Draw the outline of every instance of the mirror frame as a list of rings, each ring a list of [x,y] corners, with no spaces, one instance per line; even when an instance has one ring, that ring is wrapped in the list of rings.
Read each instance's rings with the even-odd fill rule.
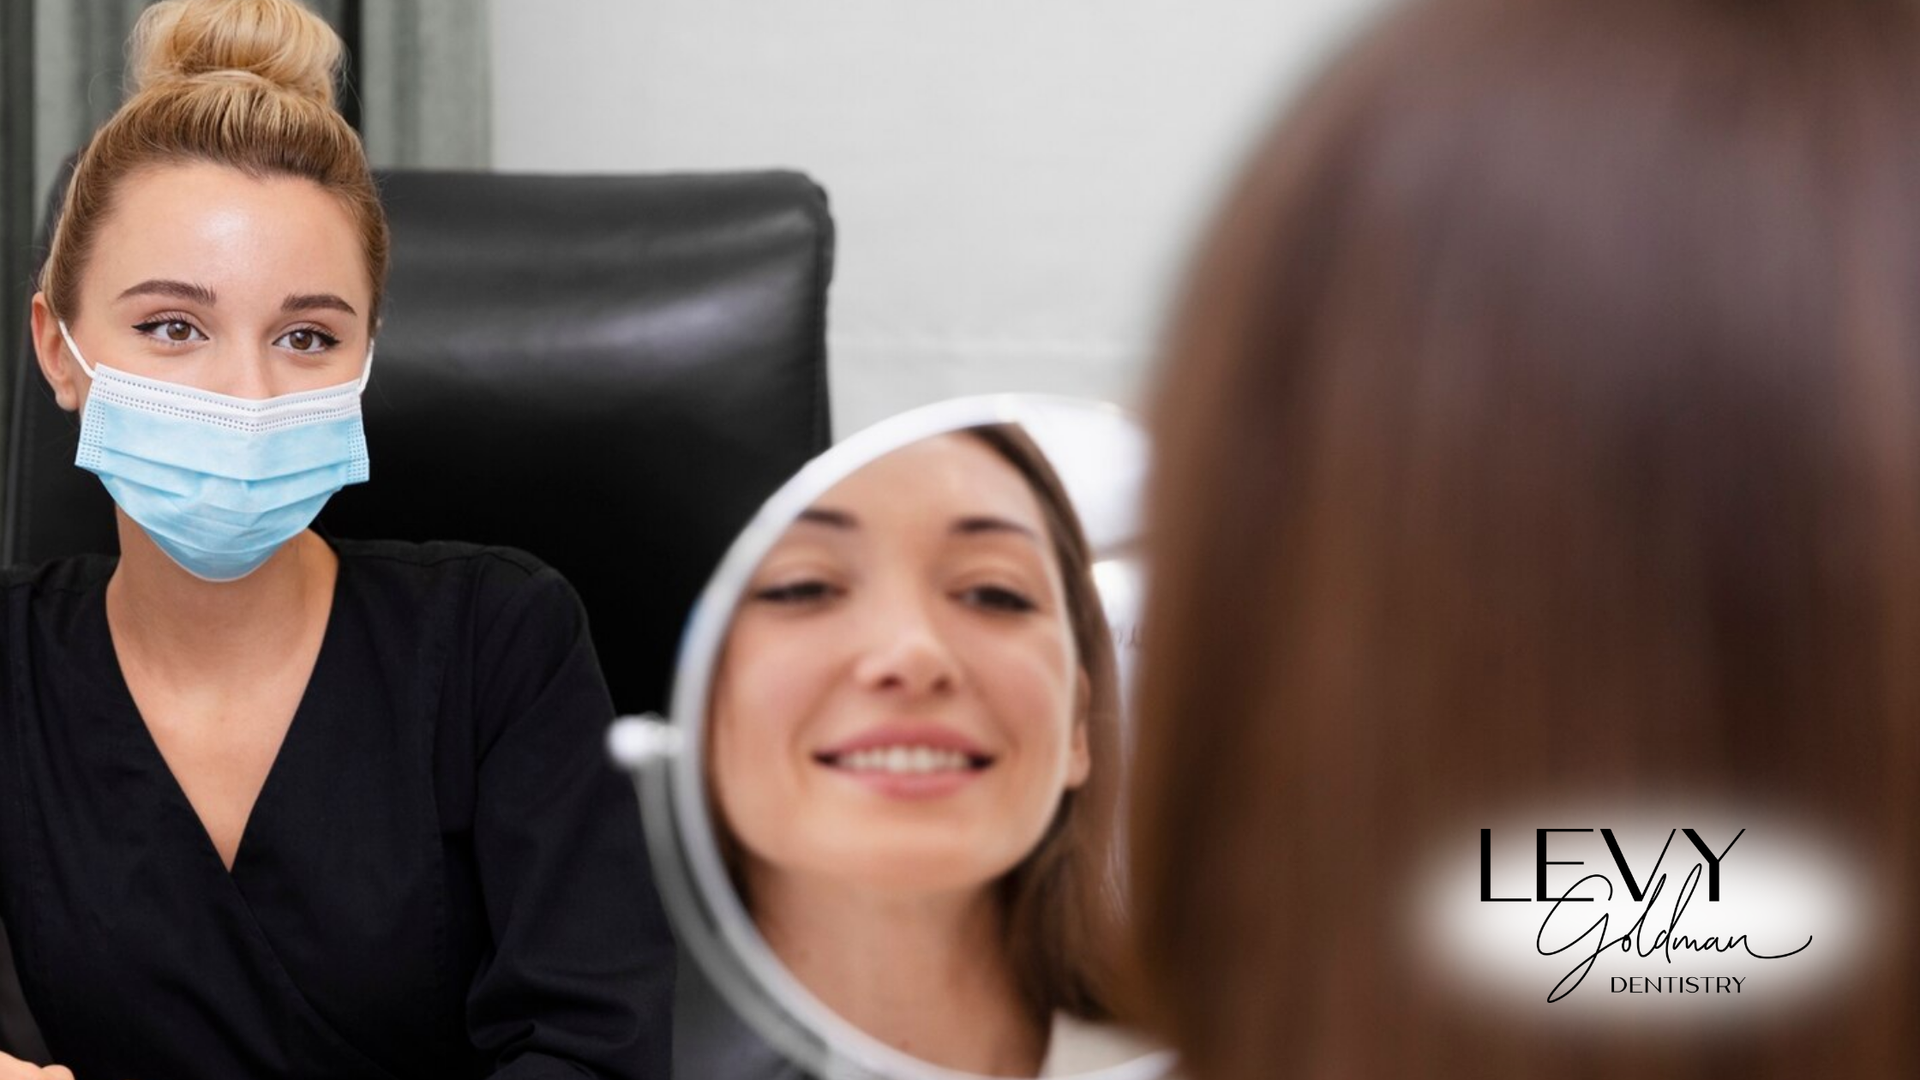
[[[887,454],[927,438],[981,425],[1014,423],[1064,409],[1106,413],[1137,427],[1140,421],[1118,405],[1062,395],[1009,393],[956,398],[909,410],[857,432],[812,460],[763,504],[729,548],[695,604],[679,645],[669,724],[654,717],[621,717],[608,734],[615,763],[631,772],[639,799],[656,885],[683,946],[729,1005],[782,1055],[823,1080],[986,1080],[978,1075],[949,1069],[891,1048],[827,1008],[779,962],[741,902],[722,863],[704,784],[706,716],[713,672],[740,599],[754,571],[798,516],[840,481]],[[1169,1049],[1103,1069],[1072,1075],[1078,1080],[1157,1080],[1172,1073],[1176,1056]]]

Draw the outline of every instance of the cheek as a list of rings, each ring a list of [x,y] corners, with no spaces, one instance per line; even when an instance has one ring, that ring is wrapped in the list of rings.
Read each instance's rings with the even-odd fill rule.
[[[829,678],[824,637],[795,626],[748,619],[737,626],[728,645],[723,677],[716,680],[715,714],[726,713],[728,724],[762,745],[770,738],[793,733],[805,710],[826,688]]]
[[[712,725],[710,773],[715,802],[729,831],[745,850],[766,866],[785,869],[811,862],[822,848],[816,784],[810,753],[833,701],[840,652],[831,620],[798,621],[743,618],[732,631],[722,672],[716,678],[710,721]]]
[[[1070,741],[1076,706],[1077,683],[1072,651],[1061,638],[1048,634],[1036,640],[1010,641],[980,654],[977,677],[990,706],[1018,743],[1046,756],[1064,756]]]
[[[712,773],[724,806],[731,810],[749,800],[762,802],[776,790],[783,790],[803,744],[807,722],[827,686],[818,644],[793,627],[746,619],[736,626],[715,681],[710,720],[712,727]]]
[[[1072,746],[1077,695],[1077,668],[1072,661],[1072,651],[1055,638],[1048,636],[978,654],[977,682],[985,704],[1013,751],[1006,771],[998,778],[1000,796],[993,815],[989,880],[1012,870],[1038,846],[1071,784]]]
[[[730,662],[724,675],[717,680],[709,720],[711,727],[709,774],[713,801],[721,820],[746,850],[759,854],[780,843],[779,806],[786,793],[778,740],[770,736],[769,726],[778,725],[780,717],[771,713],[754,677],[759,668],[743,673]]]

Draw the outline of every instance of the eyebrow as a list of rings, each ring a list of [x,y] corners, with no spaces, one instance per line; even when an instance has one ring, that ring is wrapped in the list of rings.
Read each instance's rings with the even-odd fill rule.
[[[316,294],[291,294],[284,299],[281,310],[286,313],[317,309],[327,309],[339,311],[349,315],[357,315],[357,311],[347,302],[335,294],[320,293]]]
[[[813,507],[805,510],[799,516],[798,521],[839,529],[854,529],[858,527],[858,522],[854,515],[844,511]]]
[[[1040,538],[1033,528],[1007,518],[991,515],[971,515],[956,520],[948,531],[961,536],[1003,533],[1021,536],[1038,543]],[[802,512],[798,521],[841,530],[852,530],[861,527],[857,517],[849,512],[832,508],[813,507]]]
[[[145,295],[156,295],[194,301],[209,306],[217,306],[217,298],[214,292],[202,285],[170,279],[150,279],[130,287],[122,292],[116,299]],[[352,305],[337,295],[328,293],[290,294],[283,300],[281,309],[284,314],[318,309],[336,310],[351,315],[358,315]]]
[[[982,515],[965,517],[955,522],[951,531],[957,534],[972,536],[981,534],[1006,533],[1022,536],[1036,543],[1040,541],[1036,531],[1028,526],[1012,520],[995,516]]]
[[[195,301],[211,307],[218,302],[213,291],[201,285],[181,281],[164,279],[151,279],[132,286],[122,292],[116,300],[142,295],[157,295]]]

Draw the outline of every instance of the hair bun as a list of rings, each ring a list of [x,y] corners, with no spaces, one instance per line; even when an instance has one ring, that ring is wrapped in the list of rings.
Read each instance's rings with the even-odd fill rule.
[[[136,93],[173,79],[250,74],[289,91],[331,105],[334,99],[334,79],[343,50],[339,37],[325,21],[294,0],[164,0],[144,10],[132,35],[130,68]]]

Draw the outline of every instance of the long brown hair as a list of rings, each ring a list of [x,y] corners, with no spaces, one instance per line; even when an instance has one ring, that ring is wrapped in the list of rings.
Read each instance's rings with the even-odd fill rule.
[[[255,177],[283,175],[309,179],[339,199],[357,225],[374,300],[367,325],[375,328],[389,261],[389,230],[360,140],[333,104],[333,84],[343,49],[339,38],[325,22],[293,0],[164,0],[142,11],[129,47],[132,93],[118,111],[95,133],[73,168],[38,284],[56,315],[70,321],[78,316],[79,283],[118,186],[142,170],[167,164],[206,162],[228,166]]]
[[[964,433],[984,443],[1022,475],[1040,505],[1062,579],[1078,659],[1088,677],[1090,690],[1085,717],[1090,767],[1085,783],[1064,795],[1056,817],[1040,844],[1001,881],[1008,948],[1028,1007],[1044,1026],[1055,1010],[1099,1022],[1115,1017],[1113,982],[1121,948],[1119,886],[1115,847],[1117,806],[1123,771],[1118,719],[1121,707],[1113,639],[1093,577],[1091,548],[1065,486],[1031,437],[1016,424],[969,428]]]
[[[1742,1043],[1587,1041],[1493,1024],[1459,1026],[1460,1012],[1412,983],[1391,926],[1425,825],[1553,790],[1749,795],[1832,822],[1865,848],[1896,914],[1913,911],[1920,654],[1920,8],[1901,0],[1434,0],[1399,9],[1332,67],[1259,149],[1203,248],[1169,339],[1151,422],[1160,456],[1148,503],[1153,549],[1131,835],[1143,1001],[1196,1080],[1370,1076],[1920,1076],[1915,934],[1881,941],[1887,962],[1819,1025],[1791,1018]]]

